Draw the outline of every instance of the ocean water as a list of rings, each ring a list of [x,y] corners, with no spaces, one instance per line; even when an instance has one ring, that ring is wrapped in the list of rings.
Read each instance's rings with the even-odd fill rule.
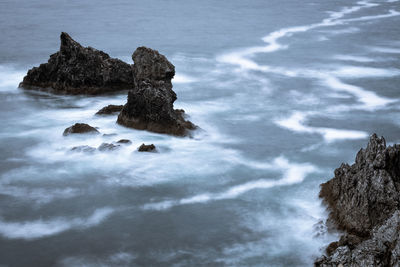
[[[338,235],[326,232],[318,223],[326,219],[327,213],[318,196],[319,184],[331,178],[334,170],[342,162],[352,163],[358,150],[366,144],[371,133],[383,134],[389,144],[399,142],[400,118],[400,1],[308,0],[195,1],[191,0],[162,1],[152,0],[79,1],[1,0],[0,8],[0,266],[309,266]],[[174,107],[186,109],[191,121],[202,128],[191,138],[181,138],[124,128],[116,124],[116,116],[100,117],[93,115],[106,104],[125,104],[127,92],[96,97],[55,95],[19,89],[18,85],[29,68],[44,62],[59,48],[59,33],[64,30],[83,45],[95,47],[130,63],[133,50],[143,45],[159,50],[177,67],[173,85],[178,97]],[[124,138],[134,143],[112,152],[78,153],[69,151],[79,145],[99,146],[102,142],[112,142]],[[98,127],[100,132],[112,136],[62,136],[63,129],[77,122],[83,122]],[[143,143],[155,143],[160,153],[137,153],[136,148]]]

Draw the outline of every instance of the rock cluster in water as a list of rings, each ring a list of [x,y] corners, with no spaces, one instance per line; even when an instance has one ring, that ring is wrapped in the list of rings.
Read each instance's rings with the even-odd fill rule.
[[[385,139],[374,134],[371,137],[367,148],[359,150],[354,165],[342,164],[335,172],[335,177],[321,186],[320,196],[328,206],[330,213],[328,221],[332,223],[345,232],[338,242],[331,243],[326,250],[328,255],[320,258],[315,262],[315,266],[321,266],[325,267],[332,266],[399,266],[400,262],[400,211],[399,207],[400,199],[400,145],[386,147]]]
[[[128,100],[118,117],[117,121],[119,124],[137,129],[147,130],[159,133],[163,133],[181,136],[187,135],[189,130],[195,129],[194,124],[184,119],[184,110],[174,110],[173,103],[177,98],[175,93],[172,89],[171,79],[175,76],[175,67],[162,55],[158,51],[144,47],[140,47],[133,53],[132,58],[134,62],[133,71],[135,78],[135,89],[128,92]]]
[[[50,56],[48,63],[43,64],[28,71],[28,72],[19,86],[28,89],[51,90],[57,93],[76,94],[97,94],[129,89],[127,102],[123,107],[111,105],[99,111],[98,115],[110,114],[121,111],[118,117],[118,123],[127,127],[180,136],[188,135],[196,126],[189,121],[185,120],[183,110],[175,110],[173,104],[177,97],[172,88],[171,80],[175,74],[175,67],[162,55],[158,51],[144,47],[140,47],[132,54],[133,66],[118,59],[111,58],[108,54],[90,47],[84,47],[72,39],[68,34],[63,32],[61,36],[61,42],[60,51]]]
[[[42,64],[29,70],[19,86],[28,89],[43,89],[53,91],[57,93],[76,94],[97,94],[121,90],[132,89],[134,84],[133,77],[132,66],[118,59],[112,58],[107,54],[91,47],[84,47],[72,39],[68,34],[63,32],[60,37],[61,41],[60,50],[56,53],[51,55],[47,63]]]

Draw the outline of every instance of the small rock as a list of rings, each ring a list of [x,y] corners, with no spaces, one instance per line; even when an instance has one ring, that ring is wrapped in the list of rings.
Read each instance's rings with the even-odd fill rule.
[[[98,148],[99,151],[113,151],[119,148],[120,146],[121,145],[116,145],[109,143],[102,143]]]
[[[147,145],[143,144],[138,148],[139,153],[140,152],[151,152],[155,151],[156,148],[154,144]]]
[[[122,139],[118,141],[117,142],[117,143],[124,144],[131,144],[132,142],[130,140],[126,139]]]
[[[115,133],[111,133],[109,134],[103,134],[104,137],[109,137],[118,135]]]
[[[104,107],[97,112],[96,115],[110,115],[119,112],[123,109],[123,105],[109,105],[105,107]]]
[[[95,134],[99,134],[99,131],[95,128],[87,124],[83,123],[77,123],[72,126],[65,129],[63,135],[66,136],[72,134],[83,134],[88,133]]]
[[[95,148],[90,146],[84,145],[82,146],[77,146],[72,148],[71,151],[78,152],[92,153],[93,152],[97,149]]]

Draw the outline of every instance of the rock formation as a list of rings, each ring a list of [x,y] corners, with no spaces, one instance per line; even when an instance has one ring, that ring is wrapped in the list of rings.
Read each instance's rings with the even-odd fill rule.
[[[60,50],[56,53],[51,55],[47,63],[42,64],[29,70],[19,86],[28,89],[34,89],[49,90],[57,93],[76,94],[97,94],[122,90],[133,89],[134,81],[132,66],[118,59],[111,58],[108,54],[90,47],[84,47],[72,39],[68,34],[63,32],[60,37],[61,41]]]
[[[83,134],[87,133],[94,134],[99,134],[99,131],[95,128],[87,124],[83,123],[77,123],[72,126],[69,127],[64,130],[63,135],[66,136],[72,134]]]
[[[333,223],[340,230],[345,232],[338,242],[331,243],[327,249],[327,256],[323,256],[315,262],[316,266],[362,266],[399,266],[400,262],[400,212],[399,208],[400,200],[400,145],[386,147],[385,139],[374,134],[371,137],[367,148],[359,150],[354,165],[342,164],[335,172],[335,177],[321,186],[320,196],[328,206],[330,212],[329,223]]]
[[[72,39],[68,34],[63,32],[61,36],[60,51],[50,56],[48,63],[32,68],[20,83],[20,87],[28,89],[50,90],[57,93],[76,94],[97,94],[129,89],[127,103],[123,106],[110,105],[100,110],[97,114],[110,114],[121,111],[118,117],[118,123],[127,127],[180,136],[188,135],[196,126],[185,119],[183,110],[175,110],[173,104],[177,97],[172,88],[171,80],[175,74],[175,67],[162,55],[158,51],[143,47],[138,47],[131,57],[135,64],[130,65],[118,59],[111,58],[108,54],[90,47],[84,47]]]
[[[104,107],[97,112],[96,115],[112,115],[110,114],[118,113],[123,109],[123,105],[109,105],[105,107]]]
[[[182,136],[188,135],[188,130],[195,130],[195,125],[184,119],[184,114],[183,110],[174,110],[173,103],[177,98],[175,93],[172,89],[171,79],[175,76],[175,67],[162,55],[158,51],[144,47],[140,47],[133,53],[132,58],[134,62],[133,71],[135,78],[135,89],[128,92],[128,100],[118,117],[117,122],[122,125],[142,130],[147,130],[159,133],[165,133],[173,135]]]

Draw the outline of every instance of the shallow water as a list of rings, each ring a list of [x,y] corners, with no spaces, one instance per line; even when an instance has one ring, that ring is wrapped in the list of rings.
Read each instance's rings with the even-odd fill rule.
[[[21,1],[0,2],[0,120],[0,265],[13,266],[308,266],[336,236],[319,231],[314,225],[327,217],[318,197],[319,185],[333,176],[333,170],[343,162],[353,163],[357,150],[366,145],[369,135],[375,132],[386,137],[388,143],[399,143],[400,53],[400,1],[269,1],[155,1],[61,1]],[[126,103],[126,92],[98,97],[64,96],[18,89],[18,85],[29,68],[47,60],[49,55],[58,50],[60,31],[65,31],[82,44],[104,50],[112,56],[131,62],[130,56],[137,46],[145,45],[159,50],[176,66],[177,73],[173,82],[178,98],[174,107],[185,109],[193,122],[203,128],[192,138],[179,138],[124,128],[116,124],[116,116],[102,117],[93,115],[105,105]],[[123,138],[130,139],[134,143],[112,152],[74,153],[69,150],[78,144],[98,147],[101,143],[116,141]],[[112,136],[62,136],[63,129],[77,122],[85,122]],[[143,143],[155,143],[160,153],[137,153],[136,148]]]

